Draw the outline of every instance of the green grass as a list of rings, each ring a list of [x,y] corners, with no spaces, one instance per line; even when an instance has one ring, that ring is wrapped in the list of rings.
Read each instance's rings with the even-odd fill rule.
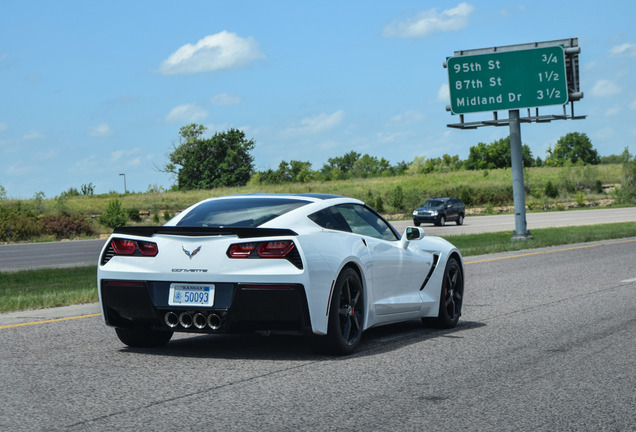
[[[33,270],[0,273],[0,312],[52,307],[93,302],[97,301],[96,274],[96,266],[74,268]],[[610,239],[636,237],[636,222],[588,226],[539,229],[532,231],[533,239],[522,241],[511,241],[511,232],[448,236],[444,237],[461,250],[464,257],[501,252]]]
[[[636,237],[636,221],[626,223],[607,224],[599,225],[536,229],[531,231],[533,239],[511,241],[512,232],[504,232],[480,234],[468,234],[444,237],[456,246],[464,256],[478,255],[537,248],[578,243],[583,243],[602,240],[632,237]]]
[[[93,302],[97,301],[96,274],[96,266],[89,266],[61,269],[50,269],[28,270],[13,272],[0,272],[0,313],[19,310],[54,307]]]

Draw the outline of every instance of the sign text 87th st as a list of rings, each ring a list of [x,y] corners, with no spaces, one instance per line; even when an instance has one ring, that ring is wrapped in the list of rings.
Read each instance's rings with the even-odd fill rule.
[[[563,46],[558,46],[453,57],[448,59],[448,71],[452,113],[456,114],[538,107],[552,105],[562,105],[568,102],[568,97]]]

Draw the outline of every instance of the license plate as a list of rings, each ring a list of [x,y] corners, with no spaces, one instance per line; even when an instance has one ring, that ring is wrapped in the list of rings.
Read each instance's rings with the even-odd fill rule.
[[[214,303],[214,296],[215,286],[211,284],[210,285],[188,284],[171,284],[169,294],[168,304],[171,306],[204,306],[211,307]]]

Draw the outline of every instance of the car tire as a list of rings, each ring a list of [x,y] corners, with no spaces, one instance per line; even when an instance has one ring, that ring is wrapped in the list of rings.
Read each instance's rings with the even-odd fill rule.
[[[464,215],[460,214],[458,217],[458,218],[456,222],[457,225],[463,225],[464,219]]]
[[[351,267],[344,269],[338,277],[334,289],[333,295],[331,300],[328,321],[328,330],[326,336],[316,336],[315,347],[318,351],[338,355],[348,355],[354,352],[360,342],[363,330],[364,312],[363,288],[358,273]]]
[[[446,222],[446,220],[444,216],[441,216],[436,225],[440,226],[444,226]]]
[[[419,227],[421,224],[421,222],[418,222],[414,221],[414,225],[417,227]]]
[[[170,331],[163,331],[153,330],[149,328],[141,327],[143,328],[127,328],[117,327],[115,330],[117,335],[121,342],[130,347],[158,347],[166,345],[174,334]]]
[[[435,327],[447,329],[455,327],[461,315],[464,287],[464,280],[462,267],[457,258],[451,257],[447,263],[444,272],[440,296],[440,304],[437,318],[430,319],[426,318],[422,320],[426,324],[432,323]]]

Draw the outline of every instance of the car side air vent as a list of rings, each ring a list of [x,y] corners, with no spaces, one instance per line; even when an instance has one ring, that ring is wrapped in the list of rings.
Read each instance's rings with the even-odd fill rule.
[[[115,252],[113,248],[111,243],[109,241],[109,245],[108,247],[104,252],[102,256],[100,261],[101,265],[105,265],[107,263],[112,259],[115,254]]]
[[[439,254],[433,254],[433,261],[430,269],[420,289],[421,290],[423,290],[426,286],[432,275],[439,261]]]

